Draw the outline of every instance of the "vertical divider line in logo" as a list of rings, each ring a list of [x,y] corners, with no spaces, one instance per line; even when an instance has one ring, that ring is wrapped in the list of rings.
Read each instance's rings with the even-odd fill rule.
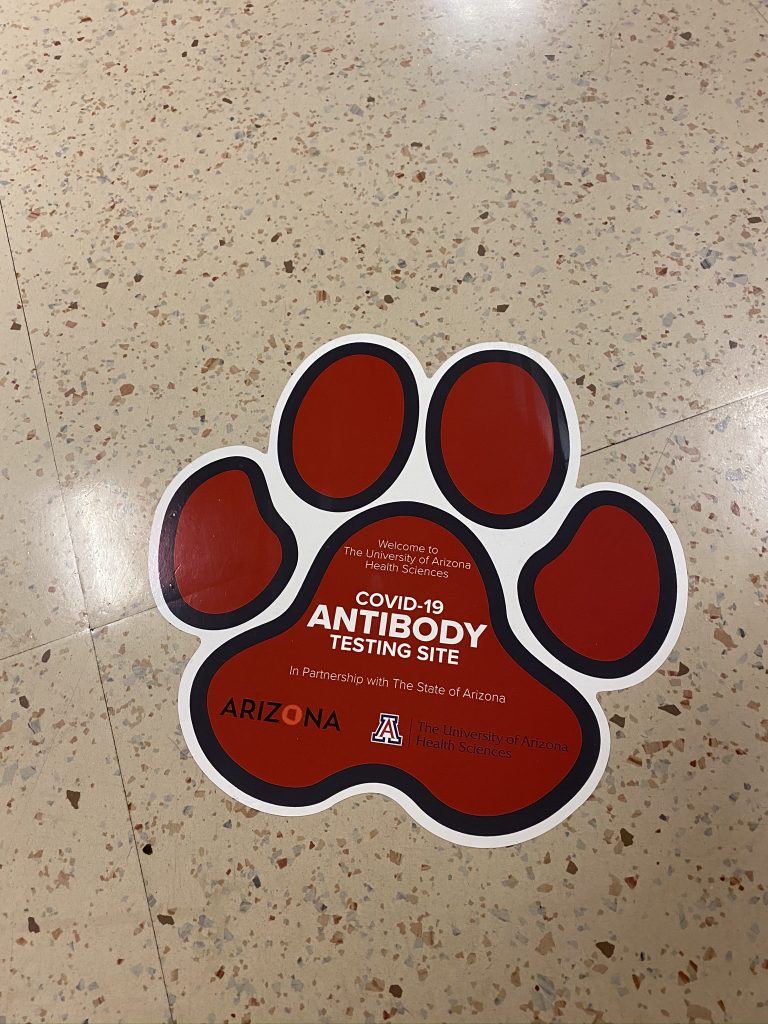
[[[411,739],[413,720],[413,719],[412,715],[409,721],[408,743],[408,747],[412,746],[411,745]]]

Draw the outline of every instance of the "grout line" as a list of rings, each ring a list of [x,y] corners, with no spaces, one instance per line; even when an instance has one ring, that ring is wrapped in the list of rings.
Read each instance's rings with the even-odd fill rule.
[[[169,1011],[169,1019],[171,1024],[175,1024],[162,958],[159,947],[153,912],[149,902],[148,890],[131,809],[127,794],[124,777],[119,754],[102,674],[94,641],[92,631],[88,632],[104,701],[119,774],[133,839],[151,927],[158,958],[161,976]]]
[[[64,510],[70,544],[72,549],[78,580],[85,623],[99,679],[116,760],[138,862],[148,913],[156,950],[171,1023],[175,1023],[152,911],[149,901],[148,891],[126,788],[107,698],[85,599],[81,576],[67,508],[64,499],[60,473],[36,360],[14,257],[4,209],[0,201],[0,213],[8,247],[20,305],[35,374],[60,496]],[[31,650],[44,645],[36,644]]]
[[[158,611],[157,606],[153,601],[152,605],[133,611],[121,616],[117,619],[99,623],[91,627],[91,632],[94,633],[107,628],[129,620],[152,611]]]
[[[110,621],[92,626],[84,619],[82,627],[58,636],[36,641],[29,646],[21,649],[14,649],[4,654],[0,654],[0,664],[5,661],[25,655],[35,650],[40,649],[88,634],[92,638],[101,630],[129,621],[141,615],[158,610],[156,604],[145,607]]]
[[[672,433],[669,433],[666,438],[658,459],[649,477],[647,485],[647,491],[650,492],[654,479],[665,455],[672,439]],[[644,486],[644,492],[646,489]]]
[[[14,649],[4,654],[0,654],[0,663],[9,659],[20,657],[37,649],[45,648],[70,639],[88,634],[92,637],[101,630],[129,621],[135,617],[158,610],[154,603],[149,606],[124,615],[117,619],[91,626],[85,618],[81,627],[58,636],[36,641],[29,646],[21,649]]]
[[[768,18],[758,7],[757,8],[753,2],[749,2],[749,6],[757,13],[759,17],[768,22]]]
[[[760,397],[768,395],[768,387],[766,387],[717,405],[680,418],[669,423],[665,423],[631,436],[623,437],[582,453],[583,459],[621,444],[627,443],[662,431],[671,431],[679,425],[701,417],[708,416],[725,409]]]
[[[72,533],[70,519],[64,495],[58,462],[45,400],[42,390],[41,381],[31,337],[24,301],[21,293],[20,284],[4,208],[0,199],[0,214],[8,247],[20,307],[23,319],[41,404],[44,417],[50,450],[56,476],[57,483],[76,571],[80,592],[82,609],[87,627],[90,628],[90,624],[81,574],[79,568],[77,552]]]
[[[87,623],[84,623],[81,629],[66,633],[60,636],[34,643],[28,647],[19,650],[15,650],[7,654],[0,655],[0,663],[13,658],[20,657],[37,649],[48,647],[72,638],[78,637],[91,632]]]
[[[125,615],[117,619],[93,626],[88,625],[87,619],[83,621],[82,627],[55,637],[36,641],[29,646],[21,649],[15,649],[0,655],[0,663],[13,658],[20,657],[35,650],[47,647],[78,637],[88,634],[92,637],[101,630],[128,621],[145,613],[157,610],[156,604],[147,607]]]

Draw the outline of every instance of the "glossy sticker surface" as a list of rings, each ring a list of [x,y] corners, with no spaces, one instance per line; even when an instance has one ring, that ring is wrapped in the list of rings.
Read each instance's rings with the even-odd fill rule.
[[[664,515],[641,494],[609,483],[578,489],[579,437],[575,411],[565,384],[551,364],[531,350],[503,343],[472,346],[452,358],[430,379],[407,348],[377,336],[354,336],[331,342],[308,358],[289,381],[276,409],[268,452],[236,447],[210,452],[182,471],[163,496],[153,524],[149,572],[158,607],[168,620],[202,640],[180,683],[179,712],[185,739],[201,769],[225,792],[252,807],[284,815],[318,812],[349,795],[372,792],[393,797],[423,826],[447,840],[474,846],[504,846],[540,835],[578,807],[596,787],[608,759],[608,729],[595,693],[638,683],[663,662],[681,629],[686,603],[685,564],[678,539]]]

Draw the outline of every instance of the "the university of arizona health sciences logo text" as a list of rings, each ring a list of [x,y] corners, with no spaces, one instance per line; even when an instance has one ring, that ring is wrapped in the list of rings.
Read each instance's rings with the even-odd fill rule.
[[[371,742],[384,744],[401,746],[403,742],[402,736],[399,731],[399,714],[389,713],[380,713],[378,725],[376,729],[371,735]]]

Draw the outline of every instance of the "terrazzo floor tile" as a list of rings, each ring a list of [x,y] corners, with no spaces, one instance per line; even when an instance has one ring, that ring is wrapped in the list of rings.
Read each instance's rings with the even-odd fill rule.
[[[176,708],[177,681],[196,644],[151,611],[100,629],[95,636],[128,794],[143,847],[143,863],[176,1022],[371,1021],[402,1015],[414,1020],[543,1021],[606,1024],[768,1021],[768,975],[764,953],[766,877],[763,666],[765,578],[753,576],[764,550],[763,500],[768,401],[754,401],[597,452],[583,461],[581,481],[615,480],[648,492],[670,514],[683,540],[691,575],[691,608],[679,644],[662,670],[637,688],[602,696],[614,743],[607,772],[593,796],[555,831],[521,846],[489,851],[456,847],[425,832],[391,801],[374,796],[346,800],[329,811],[297,820],[265,815],[232,802],[200,774],[181,737]]]
[[[16,1024],[23,1022],[127,1022],[157,1024],[168,1019],[168,1006],[104,700],[88,632],[0,661],[3,712],[0,716],[0,752],[3,822],[0,837],[0,882],[3,894],[0,919],[4,939],[0,961],[0,1021]]]
[[[0,220],[0,436],[2,440],[0,462],[0,658],[74,632],[84,626],[83,598],[48,434],[48,429],[4,227]]]
[[[586,4],[570,0],[507,4],[344,2],[290,4],[147,3],[95,10],[33,0],[9,19],[0,42],[6,192],[12,242],[20,270],[91,622],[100,625],[150,606],[144,563],[146,533],[158,495],[179,466],[204,450],[235,441],[263,446],[273,406],[291,368],[318,343],[350,331],[375,331],[411,344],[429,368],[466,343],[496,337],[528,342],[551,357],[572,383],[589,450],[768,387],[760,246],[765,238],[765,82],[768,78],[768,22],[747,2]]]

